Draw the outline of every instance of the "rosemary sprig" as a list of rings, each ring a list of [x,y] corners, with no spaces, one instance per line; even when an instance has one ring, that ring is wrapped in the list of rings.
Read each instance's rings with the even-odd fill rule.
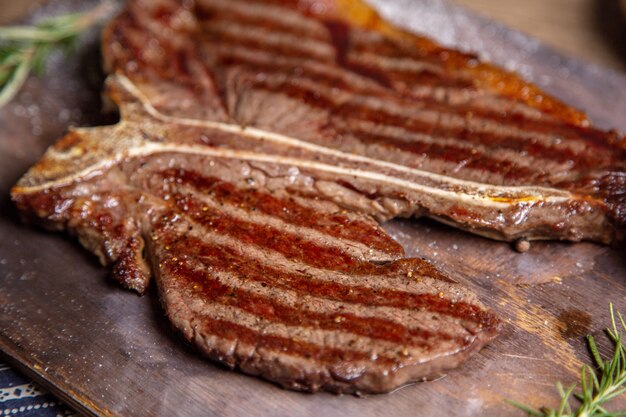
[[[529,416],[544,417],[615,417],[626,416],[626,410],[610,412],[603,407],[608,401],[626,392],[626,349],[624,345],[624,332],[626,332],[626,323],[621,313],[610,304],[611,328],[606,328],[606,334],[616,347],[611,359],[605,360],[600,356],[594,337],[588,334],[587,339],[596,367],[586,365],[581,368],[580,392],[575,392],[577,384],[571,385],[566,391],[559,381],[556,385],[562,400],[557,409],[543,407],[538,410],[514,401],[508,400],[510,404],[526,412]],[[580,404],[576,410],[572,410],[570,403],[572,396],[578,400]]]
[[[0,27],[0,107],[4,106],[16,95],[31,72],[42,74],[45,60],[54,49],[61,48],[70,50],[82,32],[108,15],[112,10],[115,4],[111,1],[105,1],[93,9],[83,13],[75,13],[46,19],[33,26],[14,26]]]

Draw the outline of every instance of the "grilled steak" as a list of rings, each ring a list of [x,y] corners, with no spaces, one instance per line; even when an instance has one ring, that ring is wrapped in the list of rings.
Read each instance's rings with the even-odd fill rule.
[[[460,363],[496,335],[498,322],[493,314],[485,310],[473,294],[447,278],[422,259],[403,259],[403,249],[368,215],[342,209],[317,191],[318,184],[331,181],[335,173],[315,170],[318,163],[325,169],[336,166],[315,162],[315,153],[268,140],[251,147],[242,146],[257,132],[189,120],[165,121],[146,104],[131,95],[138,92],[128,80],[120,76],[109,79],[109,93],[122,108],[123,120],[116,126],[75,130],[55,144],[12,192],[19,209],[55,228],[68,228],[105,263],[114,263],[114,276],[129,288],[144,292],[151,274],[155,276],[162,302],[174,326],[211,358],[248,373],[262,376],[289,388],[313,391],[321,389],[339,392],[385,392],[414,380],[436,376]]]
[[[360,2],[337,0],[257,0],[198,0],[187,8],[174,1],[135,2],[107,28],[102,41],[107,70],[130,78],[158,112],[166,116],[237,124],[283,135],[305,148],[332,155],[334,165],[339,157],[343,167],[386,175],[371,182],[360,175],[341,175],[321,190],[343,207],[366,212],[381,221],[398,216],[428,216],[478,234],[504,240],[537,239],[595,240],[606,244],[623,238],[626,221],[626,142],[615,133],[594,129],[581,113],[562,104],[513,75],[478,61],[476,57],[440,47],[427,40],[388,27]]]
[[[174,326],[211,358],[248,373],[261,376],[289,388],[312,391],[321,389],[339,392],[385,392],[411,381],[435,376],[460,364],[497,334],[498,320],[470,292],[441,274],[425,260],[404,258],[403,248],[386,234],[371,216],[342,208],[318,191],[347,170],[367,172],[368,165],[341,168],[342,157],[289,143],[285,137],[230,124],[170,117],[156,111],[130,80],[119,74],[108,79],[108,94],[122,108],[122,122],[113,126],[73,130],[50,149],[13,190],[13,198],[24,214],[53,228],[68,229],[106,264],[113,264],[113,275],[125,286],[144,293],[151,275],[155,277],[164,307]]]
[[[411,381],[436,376],[461,363],[496,335],[499,321],[472,294],[421,259],[405,259],[402,248],[381,230],[376,222],[394,217],[427,215],[476,233],[509,240],[520,238],[592,239],[607,243],[621,238],[624,227],[624,147],[617,135],[590,128],[584,116],[508,73],[385,25],[360,3],[344,1],[219,0],[188,2],[136,0],[104,30],[103,47],[108,72],[107,95],[120,107],[121,121],[113,126],[73,130],[51,148],[11,191],[15,202],[26,217],[52,228],[69,230],[105,264],[113,265],[113,275],[126,287],[143,293],[154,275],[164,307],[175,327],[212,359],[294,389],[345,392],[385,392]]]

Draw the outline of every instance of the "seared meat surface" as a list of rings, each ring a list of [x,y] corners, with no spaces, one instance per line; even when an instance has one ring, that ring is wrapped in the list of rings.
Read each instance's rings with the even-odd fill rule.
[[[603,132],[589,125],[584,116],[513,75],[478,61],[476,57],[440,47],[432,42],[389,27],[358,1],[199,0],[186,8],[173,1],[135,2],[107,28],[102,43],[108,72],[123,74],[131,79],[159,112],[168,116],[233,123],[284,135],[306,145],[322,147],[325,152],[351,157],[351,165],[411,182],[367,181],[359,177],[341,176],[327,193],[340,204],[384,220],[397,216],[428,216],[469,231],[501,240],[536,239],[592,240],[609,243],[622,239],[626,222],[626,141],[614,132]]]

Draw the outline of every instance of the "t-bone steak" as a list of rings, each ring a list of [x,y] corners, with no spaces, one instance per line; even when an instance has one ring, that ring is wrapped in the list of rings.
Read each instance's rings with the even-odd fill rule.
[[[387,25],[358,1],[135,0],[107,26],[102,39],[107,72],[106,94],[120,109],[121,121],[113,126],[73,129],[50,149],[12,190],[12,196],[25,218],[50,228],[68,230],[113,270],[113,276],[123,285],[144,294],[153,276],[168,317],[181,333],[211,359],[293,389],[352,393],[385,392],[412,381],[434,377],[458,365],[496,336],[500,322],[470,292],[421,259],[405,259],[403,250],[375,222],[399,216],[428,216],[470,231],[499,239],[589,239],[609,243],[621,239],[624,228],[624,143],[617,135],[591,128],[585,117],[511,74]]]

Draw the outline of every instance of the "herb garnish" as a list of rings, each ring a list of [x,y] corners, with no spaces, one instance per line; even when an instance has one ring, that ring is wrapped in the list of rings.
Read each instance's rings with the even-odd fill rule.
[[[0,27],[0,107],[9,102],[18,92],[32,70],[37,76],[43,73],[45,60],[54,49],[61,48],[70,50],[82,32],[103,18],[109,15],[115,4],[110,1],[105,1],[93,9],[83,13],[74,13],[46,19],[35,25],[29,26],[10,26]]]
[[[621,313],[610,304],[611,328],[606,328],[606,334],[615,346],[612,358],[605,360],[600,356],[595,339],[591,335],[587,336],[588,344],[597,368],[585,364],[581,370],[580,392],[575,392],[578,384],[573,384],[566,390],[561,383],[557,382],[556,386],[562,399],[557,410],[544,407],[537,410],[509,399],[509,403],[526,412],[529,416],[544,417],[615,417],[626,416],[626,410],[610,412],[603,407],[608,401],[626,392],[626,349],[624,345],[624,332],[626,332],[626,323]],[[572,410],[570,403],[572,396],[580,402],[578,409]]]

